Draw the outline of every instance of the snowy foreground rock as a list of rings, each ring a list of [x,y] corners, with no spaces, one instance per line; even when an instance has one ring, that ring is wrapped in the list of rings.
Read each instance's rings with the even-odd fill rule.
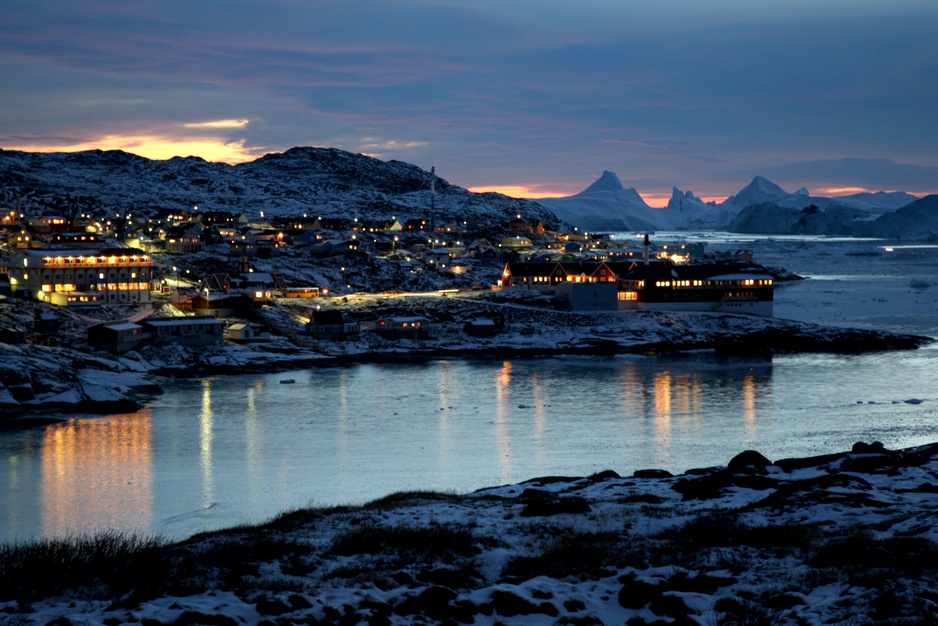
[[[857,443],[849,453],[771,462],[755,451],[742,452],[725,466],[698,469],[676,477],[663,470],[645,470],[623,478],[611,470],[587,477],[547,477],[466,494],[402,493],[363,506],[288,512],[261,526],[238,528],[197,536],[178,544],[140,549],[130,558],[116,550],[61,550],[25,545],[0,551],[0,623],[9,624],[469,624],[676,624],[707,626],[719,624],[938,624],[938,543],[938,444],[899,451],[885,450],[881,444]]]
[[[930,342],[930,338],[867,330],[835,328],[771,318],[705,313],[570,313],[544,307],[549,299],[530,292],[492,298],[417,296],[351,296],[339,305],[346,316],[364,322],[382,317],[420,315],[430,320],[431,336],[426,339],[385,339],[370,331],[343,341],[318,341],[303,333],[303,325],[309,318],[309,306],[274,304],[259,309],[256,319],[273,330],[272,341],[190,348],[177,345],[149,346],[116,357],[83,345],[85,330],[78,328],[57,347],[0,344],[0,417],[33,414],[69,416],[76,413],[115,413],[132,411],[159,391],[169,378],[287,370],[348,363],[456,357],[503,358],[546,356],[564,354],[605,355],[683,350],[857,352],[876,350],[913,349]],[[490,338],[469,337],[462,328],[467,320],[487,317],[504,317],[506,331]]]

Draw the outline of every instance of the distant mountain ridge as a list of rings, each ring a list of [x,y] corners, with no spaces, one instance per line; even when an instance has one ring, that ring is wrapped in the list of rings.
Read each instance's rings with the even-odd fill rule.
[[[877,227],[870,224],[887,224],[878,220],[920,199],[903,192],[863,193],[840,197],[814,197],[803,187],[791,194],[765,177],[755,176],[750,183],[720,204],[704,202],[692,193],[674,187],[667,207],[659,209],[649,207],[634,188],[625,189],[615,172],[606,171],[582,192],[568,197],[537,199],[564,221],[588,231],[618,231],[716,229],[750,233],[783,234],[854,234],[874,232]],[[893,225],[890,232],[911,230]]]
[[[123,212],[156,208],[218,210],[242,213],[255,220],[263,212],[268,215],[315,215],[364,219],[423,218],[429,213],[431,174],[414,165],[395,160],[385,161],[332,148],[296,147],[281,153],[271,153],[250,162],[233,165],[209,162],[197,157],[177,157],[160,162],[120,151],[89,151],[69,153],[38,153],[0,150],[0,202],[2,206],[66,211],[105,207]],[[493,222],[511,220],[520,214],[525,219],[542,221],[551,228],[559,225],[556,217],[537,202],[490,193],[476,194],[437,177],[435,207],[437,224],[469,220]]]
[[[332,148],[298,147],[236,165],[209,162],[197,157],[152,160],[121,151],[90,151],[70,153],[40,153],[0,150],[0,207],[36,212],[76,214],[88,209],[125,213],[158,208],[226,210],[257,219],[263,211],[266,215],[312,215],[367,219],[428,217],[430,202],[430,172],[398,160],[385,161]],[[634,188],[625,188],[616,174],[607,170],[592,184],[575,196],[534,200],[518,199],[494,193],[476,194],[436,177],[435,215],[438,225],[472,220],[491,224],[521,218],[541,221],[549,228],[560,228],[564,222],[590,232],[713,229],[772,234],[839,234],[917,240],[938,240],[938,206],[933,195],[923,199],[901,192],[864,193],[832,198],[812,196],[803,188],[792,194],[760,175],[723,203],[705,203],[692,193],[674,187],[667,208],[651,208]]]

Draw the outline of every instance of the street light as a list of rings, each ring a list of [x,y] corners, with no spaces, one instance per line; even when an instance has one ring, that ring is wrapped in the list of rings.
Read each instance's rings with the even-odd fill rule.
[[[396,248],[396,244],[399,239],[399,237],[398,236],[394,236],[392,244],[392,254],[394,253]]]

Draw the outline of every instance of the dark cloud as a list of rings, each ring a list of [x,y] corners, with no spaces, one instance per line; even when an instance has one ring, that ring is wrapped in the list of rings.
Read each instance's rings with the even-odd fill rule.
[[[938,94],[938,7],[924,0],[901,0],[881,6],[836,0],[819,4],[802,0],[771,4],[724,0],[685,6],[652,1],[571,3],[558,0],[477,1],[422,0],[224,1],[130,3],[105,0],[74,4],[36,0],[7,7],[0,28],[0,79],[5,91],[0,116],[0,140],[12,146],[18,137],[119,135],[142,129],[165,135],[197,132],[184,124],[225,119],[250,119],[248,127],[217,129],[220,139],[273,150],[299,145],[328,145],[361,152],[376,144],[389,147],[384,155],[429,166],[427,145],[434,146],[434,160],[452,182],[468,186],[558,182],[587,185],[606,168],[617,172],[622,180],[669,189],[672,184],[712,194],[735,192],[751,170],[792,180],[809,175],[801,184],[921,189],[931,174],[900,164],[938,162],[938,126],[932,121]],[[867,157],[864,167],[826,158],[831,154]],[[822,171],[834,178],[814,183]]]

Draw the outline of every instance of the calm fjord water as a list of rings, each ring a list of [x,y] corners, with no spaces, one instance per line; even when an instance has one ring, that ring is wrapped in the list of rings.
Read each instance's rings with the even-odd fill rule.
[[[358,503],[402,489],[447,489],[459,492],[546,475],[584,475],[610,468],[623,474],[651,466],[675,471],[724,463],[742,449],[757,448],[772,459],[845,450],[858,440],[878,440],[893,448],[938,441],[938,347],[915,351],[858,355],[791,355],[771,357],[728,357],[706,352],[650,357],[501,360],[434,360],[421,364],[360,366],[173,383],[151,406],[134,414],[70,420],[57,425],[0,431],[0,541],[116,528],[178,537],[244,522],[260,522],[284,510],[302,506]],[[908,249],[899,256],[842,254],[838,243],[781,241],[762,244],[756,259],[816,277],[777,291],[777,316],[843,325],[888,328],[938,337],[938,286],[937,253],[933,248]]]

